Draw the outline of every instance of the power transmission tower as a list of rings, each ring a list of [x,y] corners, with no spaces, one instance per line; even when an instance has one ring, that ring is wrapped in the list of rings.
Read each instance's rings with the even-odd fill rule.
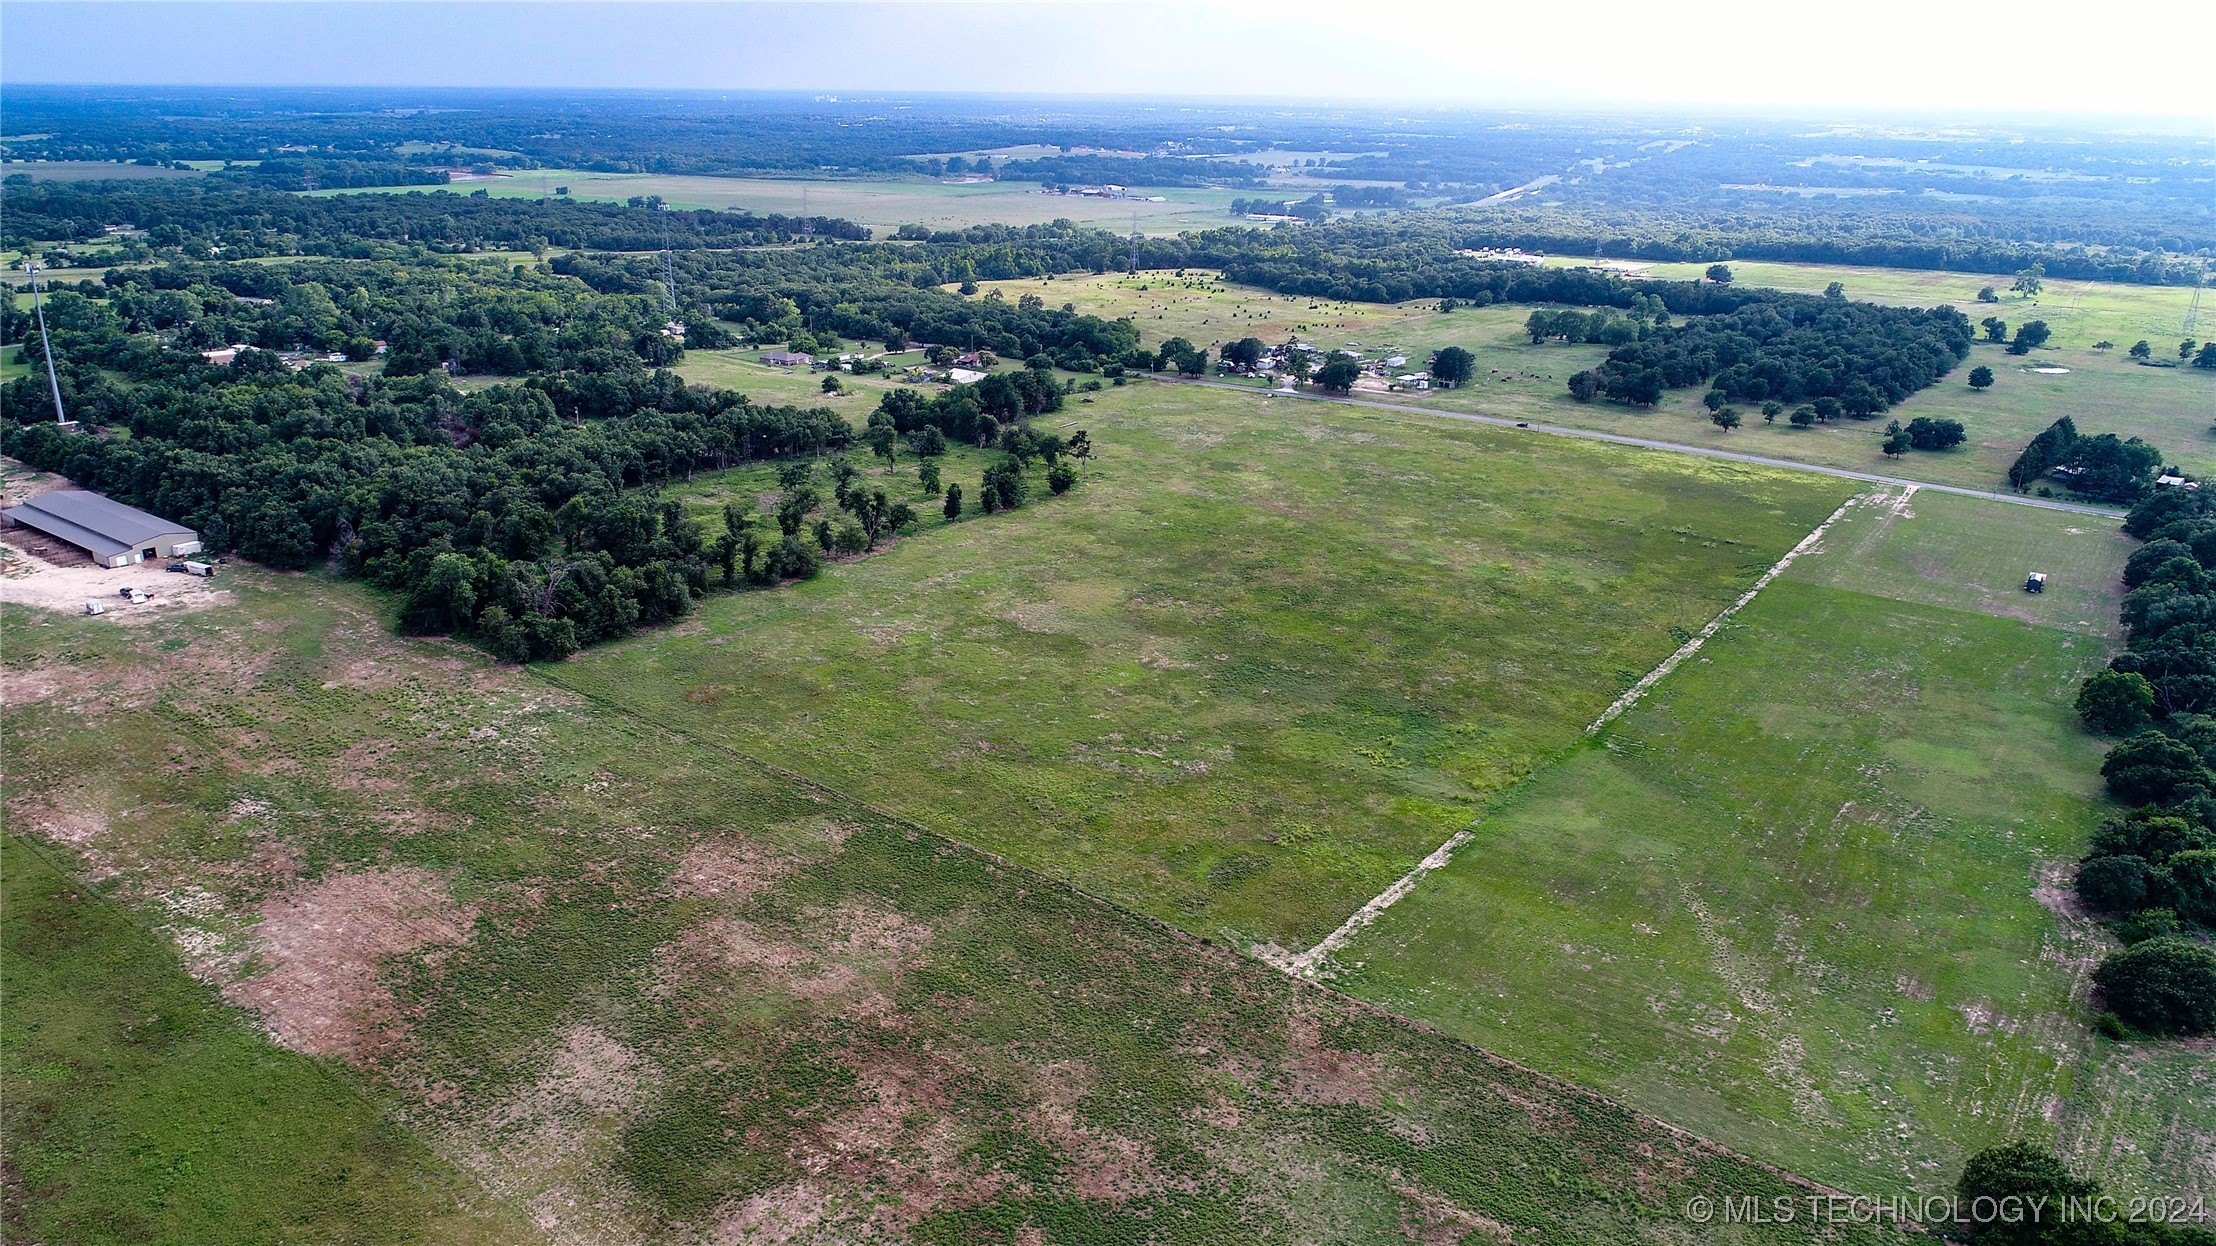
[[[40,266],[34,261],[26,261],[25,269],[29,277],[34,299],[34,310],[41,341],[57,423],[64,428],[74,427],[76,422],[69,419],[65,413],[50,341],[43,315],[42,284],[39,278]]]
[[[1135,209],[1132,214],[1132,228],[1130,242],[1129,273],[1135,276],[1137,268],[1142,238],[1138,223],[1138,214]]]
[[[804,239],[812,238],[814,231],[808,205],[808,188],[804,185],[801,192],[800,223],[800,234]]]
[[[660,208],[662,233],[661,265],[666,308],[673,320],[677,313],[678,305],[674,264],[667,218],[668,206],[665,202]]]

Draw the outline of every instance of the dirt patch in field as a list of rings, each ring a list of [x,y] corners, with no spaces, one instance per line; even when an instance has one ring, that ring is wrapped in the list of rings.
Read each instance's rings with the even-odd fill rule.
[[[0,707],[17,708],[46,701],[55,697],[66,689],[70,682],[63,673],[51,668],[0,668]]]
[[[1154,1194],[1173,1187],[1189,1193],[1198,1191],[1189,1178],[1170,1179],[1162,1170],[1152,1147],[1133,1137],[1081,1122],[1076,1107],[1093,1086],[1094,1070],[1083,1060],[1067,1059],[1040,1066],[1035,1072],[1036,1103],[1020,1117],[1026,1128],[1068,1160],[1071,1191],[1082,1198],[1117,1203]]]
[[[102,568],[72,548],[19,527],[0,531],[0,600],[67,614],[82,615],[87,601],[97,602],[106,609],[97,621],[127,624],[145,622],[183,611],[192,611],[229,603],[234,596],[215,579],[164,572],[160,565],[145,564],[119,569]],[[135,605],[118,594],[123,587],[138,587],[150,600]]]
[[[707,1240],[715,1246],[779,1246],[800,1240],[814,1240],[829,1211],[829,1196],[814,1180],[802,1180],[750,1196],[723,1210],[707,1232]]]
[[[1457,1246],[1474,1235],[1482,1240],[1506,1243],[1513,1240],[1508,1226],[1462,1208],[1442,1197],[1412,1184],[1394,1187],[1402,1199],[1402,1230],[1407,1239],[1425,1246]]]
[[[1288,1093],[1293,1099],[1307,1103],[1377,1107],[1381,1102],[1382,1061],[1374,1055],[1344,1051],[1330,1046],[1322,1035],[1318,1019],[1297,1012],[1288,1019],[1288,1041],[1285,1065]]]
[[[534,1081],[488,1107],[467,1110],[450,1134],[449,1147],[490,1189],[526,1213],[534,1225],[556,1241],[625,1246],[650,1240],[630,1212],[638,1196],[600,1161],[599,1148],[610,1132],[619,1128],[659,1091],[662,1079],[656,1065],[596,1026],[579,1022],[561,1033]],[[456,1104],[462,1097],[449,1087],[434,1087],[421,1093],[435,1107]]]
[[[679,895],[720,898],[740,904],[789,875],[799,865],[795,858],[740,834],[726,839],[704,841],[687,850],[669,878],[671,888]]]
[[[788,1158],[812,1179],[837,1178],[878,1185],[888,1198],[871,1215],[879,1231],[898,1237],[920,1220],[948,1206],[970,1206],[994,1197],[1007,1183],[1007,1177],[961,1162],[969,1139],[955,1112],[957,1071],[938,1053],[907,1051],[889,1046],[859,1052],[848,1060],[856,1078],[852,1102],[797,1138]]]
[[[663,950],[661,980],[673,994],[703,966],[711,965],[745,976],[794,999],[816,1002],[847,1022],[880,1022],[889,1019],[893,1008],[890,993],[899,974],[932,939],[932,928],[890,911],[854,904],[808,914],[800,931],[780,935],[737,917],[703,921]]]
[[[311,1055],[333,1055],[364,1065],[404,1038],[406,1020],[382,977],[387,958],[458,946],[468,941],[476,910],[455,905],[441,876],[420,868],[402,867],[370,872],[338,874],[276,897],[261,906],[261,921],[252,934],[253,956],[265,971],[227,987],[225,997],[260,1014],[277,1042]]]

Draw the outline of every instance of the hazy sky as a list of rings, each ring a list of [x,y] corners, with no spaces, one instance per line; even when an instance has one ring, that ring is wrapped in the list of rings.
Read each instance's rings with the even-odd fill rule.
[[[2205,0],[2138,0],[2126,5],[1878,0],[1822,5],[1786,0],[1659,0],[1427,4],[1388,0],[1065,4],[445,3],[101,3],[0,1],[0,82],[508,86],[1229,96],[1609,106],[1638,102],[1677,106],[2121,114],[2200,119],[2216,130],[2216,100],[2194,66],[2216,42],[2216,4]]]

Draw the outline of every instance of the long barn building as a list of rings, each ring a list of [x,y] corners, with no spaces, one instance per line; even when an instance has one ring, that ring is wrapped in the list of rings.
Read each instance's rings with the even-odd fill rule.
[[[40,495],[19,506],[0,511],[0,518],[49,535],[84,550],[102,567],[120,568],[155,559],[181,557],[201,551],[199,534],[182,525],[89,491],[63,490]]]

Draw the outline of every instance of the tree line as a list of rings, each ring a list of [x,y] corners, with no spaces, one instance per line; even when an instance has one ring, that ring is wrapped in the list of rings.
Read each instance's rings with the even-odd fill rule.
[[[789,242],[807,232],[818,238],[867,239],[868,229],[840,219],[708,210],[660,210],[658,202],[634,205],[553,198],[527,200],[445,190],[309,197],[223,184],[212,180],[101,182],[36,181],[16,173],[4,179],[9,209],[0,225],[0,245],[19,248],[38,242],[100,239],[110,224],[145,230],[148,244],[177,258],[205,259],[217,253],[228,259],[313,254],[366,258],[387,246],[421,245],[453,250],[576,248],[636,252],[661,248],[665,226],[672,248],[739,247]]]
[[[2128,630],[2127,650],[2082,683],[2076,707],[2088,730],[2121,738],[2101,764],[2107,790],[2129,812],[2101,823],[2078,870],[2076,892],[2093,910],[2105,915],[2126,949],[2104,959],[2093,975],[2108,1011],[2101,1026],[2116,1036],[2208,1033],[2216,1029],[2216,956],[2207,939],[2216,929],[2216,572],[2216,498],[2175,486],[2152,492],[2131,509],[2123,529],[2143,542],[2126,562],[2121,618]]]
[[[2088,500],[2127,506],[2151,495],[2162,461],[2161,450],[2135,436],[2125,440],[2112,434],[2080,435],[2072,418],[2063,416],[2033,438],[2012,464],[2007,477],[2012,488],[2025,493],[2044,480],[2053,479]]]
[[[1954,308],[1906,308],[1770,292],[1761,300],[1673,325],[1660,325],[1615,347],[1600,366],[1571,376],[1570,394],[1584,402],[1597,397],[1634,406],[1653,406],[1667,389],[1706,383],[1721,401],[1808,403],[1819,419],[1834,413],[1867,420],[1940,379],[1971,352],[1972,336],[1968,318]]]

